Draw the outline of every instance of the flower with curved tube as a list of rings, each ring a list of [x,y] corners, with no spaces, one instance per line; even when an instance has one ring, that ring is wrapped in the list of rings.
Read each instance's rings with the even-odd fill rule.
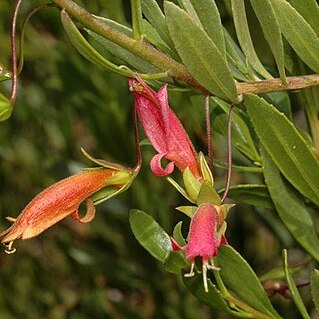
[[[158,153],[152,159],[150,165],[154,174],[158,176],[165,176],[173,172],[175,166],[183,172],[188,167],[193,175],[198,179],[202,178],[198,163],[197,155],[193,146],[186,132],[178,118],[168,105],[167,84],[164,84],[158,92],[153,91],[137,74],[136,79],[129,79],[130,90],[134,95],[137,112],[145,133],[150,142]],[[166,168],[162,168],[161,161],[164,157],[170,161]]]
[[[95,216],[95,204],[90,197],[97,192],[107,187],[115,187],[113,194],[117,194],[127,188],[131,183],[137,172],[129,169],[109,168],[98,168],[79,173],[64,179],[52,185],[44,190],[39,194],[27,205],[16,219],[8,218],[9,220],[14,221],[13,225],[1,233],[0,237],[4,237],[1,242],[7,247],[6,252],[11,253],[16,252],[12,245],[17,238],[28,239],[37,236],[45,230],[69,215],[75,220],[83,223],[90,222]],[[84,200],[87,206],[86,215],[80,219],[78,212],[79,206]]]

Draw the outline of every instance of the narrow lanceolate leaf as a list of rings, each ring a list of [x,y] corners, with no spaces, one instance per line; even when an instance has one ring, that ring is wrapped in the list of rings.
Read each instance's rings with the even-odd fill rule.
[[[265,180],[272,199],[280,218],[294,237],[304,249],[318,261],[319,261],[319,241],[315,226],[308,210],[303,201],[303,199],[298,196],[283,178],[278,169],[263,147],[261,152],[264,169]]]
[[[261,312],[268,315],[272,318],[281,318],[280,316],[273,307],[264,289],[259,281],[257,276],[243,257],[230,246],[221,246],[219,249],[219,253],[217,257],[218,265],[221,269],[220,274],[226,286],[248,304]]]
[[[204,29],[210,37],[220,51],[222,55],[226,58],[226,49],[223,28],[219,12],[216,4],[214,0],[190,0],[202,25]]]
[[[283,264],[288,285],[292,298],[298,309],[300,313],[304,319],[310,319],[310,317],[307,312],[306,308],[302,300],[293,278],[289,272],[288,263],[287,251],[285,248],[283,251]]]
[[[93,39],[99,43],[109,52],[116,57],[120,59],[134,68],[138,71],[148,73],[155,72],[159,72],[159,69],[157,68],[140,57],[132,53],[128,50],[116,44],[109,40],[88,29],[84,29]],[[119,31],[129,36],[132,36],[132,30],[112,20],[97,16],[93,16],[97,19],[100,20],[106,24]]]
[[[141,245],[154,257],[160,261],[164,263],[165,260],[169,253],[172,249],[171,242],[169,236],[150,215],[138,210],[131,210],[130,217],[130,225],[134,235]]]
[[[235,82],[228,67],[227,63],[217,47],[212,41],[205,31],[195,23],[191,17],[184,11],[170,2],[165,2],[165,11],[169,30],[174,43],[177,50],[188,70],[198,82],[214,94],[223,99],[233,102],[237,102],[238,98],[236,89]]]
[[[244,0],[231,0],[232,10],[233,16],[237,37],[241,47],[247,58],[249,62],[256,71],[261,75],[266,78],[272,78],[268,71],[264,68],[257,55],[251,38],[249,29],[246,15],[245,8]]]
[[[143,13],[147,19],[155,29],[157,31],[161,38],[168,46],[174,53],[173,57],[177,57],[178,60],[178,56],[175,50],[173,42],[170,36],[163,12],[161,10],[156,0],[142,0],[142,9]]]
[[[319,19],[319,6],[316,0],[306,0],[308,1],[302,0],[289,0],[289,2],[304,18],[310,25],[319,37],[319,25],[318,23]]]
[[[284,56],[284,50],[282,37],[281,33],[280,26],[270,0],[250,0],[252,6],[260,23],[262,29],[265,37],[268,43],[275,58],[279,73],[281,78],[284,83],[288,82],[287,81],[285,73]]]
[[[99,66],[108,70],[125,76],[129,76],[129,72],[119,67],[106,59],[91,46],[78,29],[69,16],[66,12],[62,10],[61,13],[61,20],[64,28],[69,38],[74,46],[81,55],[91,62]]]
[[[316,72],[319,72],[319,62],[318,58],[319,54],[319,39],[317,35],[310,25],[298,12],[298,11],[285,0],[271,0],[272,4],[281,27],[282,32],[289,43],[293,48],[301,59],[312,69]]]
[[[315,305],[317,313],[319,314],[319,271],[316,269],[314,269],[311,275],[311,291],[312,299]]]
[[[246,108],[254,127],[261,142],[281,172],[294,187],[302,194],[318,206],[319,204],[319,163],[312,150],[296,128],[287,118],[284,114],[280,112],[274,107],[263,99],[255,95],[249,94],[244,97]]]

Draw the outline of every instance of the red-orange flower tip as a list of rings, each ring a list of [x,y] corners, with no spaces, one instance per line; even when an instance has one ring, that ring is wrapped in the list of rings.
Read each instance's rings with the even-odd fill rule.
[[[14,221],[13,225],[1,233],[0,237],[4,237],[1,242],[6,246],[6,253],[12,253],[16,250],[12,247],[13,241],[19,238],[28,239],[38,235],[70,214],[76,220],[80,222],[89,222],[95,217],[95,208],[90,196],[110,184],[108,181],[113,180],[111,184],[116,186],[116,175],[118,171],[110,169],[95,169],[76,174],[60,181],[45,189],[39,194],[27,205],[16,219],[7,218]],[[86,201],[87,209],[86,215],[81,219],[78,214],[78,209],[82,201]],[[122,188],[122,185],[117,186]]]
[[[202,178],[198,164],[197,156],[194,148],[186,132],[178,118],[168,105],[167,84],[164,84],[158,92],[153,91],[138,75],[135,79],[129,79],[130,90],[134,95],[137,112],[145,133],[153,146],[158,153],[152,159],[150,165],[154,174],[158,176],[165,176],[173,172],[175,166],[183,172],[188,167],[194,176],[198,179]],[[160,163],[163,158],[167,158],[170,162],[164,169]]]

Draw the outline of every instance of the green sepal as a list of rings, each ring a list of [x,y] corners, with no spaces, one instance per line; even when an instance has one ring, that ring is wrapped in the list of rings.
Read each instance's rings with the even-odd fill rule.
[[[212,173],[205,158],[205,157],[201,151],[199,154],[199,162],[202,175],[205,181],[209,182],[213,187],[214,185],[214,181]]]
[[[195,203],[195,201],[191,198],[190,198],[184,188],[181,187],[175,180],[170,177],[168,177],[166,178],[169,183],[184,197],[189,201],[193,203]]]
[[[224,220],[223,223],[221,227],[217,230],[217,234],[219,238],[221,238],[223,234],[224,235],[225,233],[227,228],[227,224]]]
[[[175,209],[183,213],[189,217],[192,218],[197,208],[196,206],[180,206]]]
[[[12,73],[8,71],[8,70],[4,65],[0,63],[0,82],[7,80],[13,79],[12,78]]]
[[[13,106],[10,101],[10,100],[6,98],[3,94],[0,93],[0,121],[3,121],[8,119],[11,115],[13,110]]]
[[[200,205],[206,203],[211,203],[219,206],[221,203],[221,199],[219,195],[212,185],[209,182],[205,181],[201,186],[197,198],[197,205]]]
[[[237,204],[223,204],[219,206],[220,209],[223,214],[225,220],[227,217],[230,209],[236,205]]]
[[[186,245],[186,242],[182,234],[182,229],[181,231],[182,225],[182,221],[180,221],[174,228],[173,233],[173,237],[179,246],[180,245],[182,247]]]
[[[128,168],[119,164],[106,161],[101,159],[97,159],[92,156],[85,150],[81,147],[81,152],[90,160],[94,163],[105,168],[106,168],[118,171],[129,171]]]
[[[186,189],[187,195],[191,198],[192,202],[196,202],[199,192],[201,188],[201,184],[195,177],[191,172],[189,168],[188,167],[184,170],[183,175],[183,181]]]
[[[96,193],[91,196],[92,201],[93,200],[95,206],[102,203],[122,193],[128,189],[132,184],[138,173],[138,171],[120,171],[115,174],[111,177],[105,182],[106,186],[102,189]],[[119,189],[118,185],[122,185]]]

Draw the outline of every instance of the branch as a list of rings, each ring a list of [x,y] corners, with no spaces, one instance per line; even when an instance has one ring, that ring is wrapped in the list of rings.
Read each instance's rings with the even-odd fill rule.
[[[71,0],[51,0],[60,7],[63,8],[72,16],[86,27],[103,37],[115,43],[141,57],[161,70],[166,71],[169,76],[184,82],[188,85],[195,88],[200,89],[202,93],[206,95],[211,93],[197,82],[187,70],[185,65],[181,64],[143,40],[138,40],[130,37],[112,28],[94,17],[94,16]],[[288,83],[284,84],[280,79],[264,80],[265,81],[236,83],[238,94],[244,94],[253,93],[257,94],[288,90],[294,90],[319,85],[319,74],[288,77]]]
[[[237,83],[237,88],[238,94],[244,94],[253,93],[257,94],[273,92],[278,91],[293,90],[302,89],[308,87],[319,85],[319,74],[314,74],[310,75],[287,77],[288,84],[284,84],[280,79],[262,80],[264,81],[253,82]]]

